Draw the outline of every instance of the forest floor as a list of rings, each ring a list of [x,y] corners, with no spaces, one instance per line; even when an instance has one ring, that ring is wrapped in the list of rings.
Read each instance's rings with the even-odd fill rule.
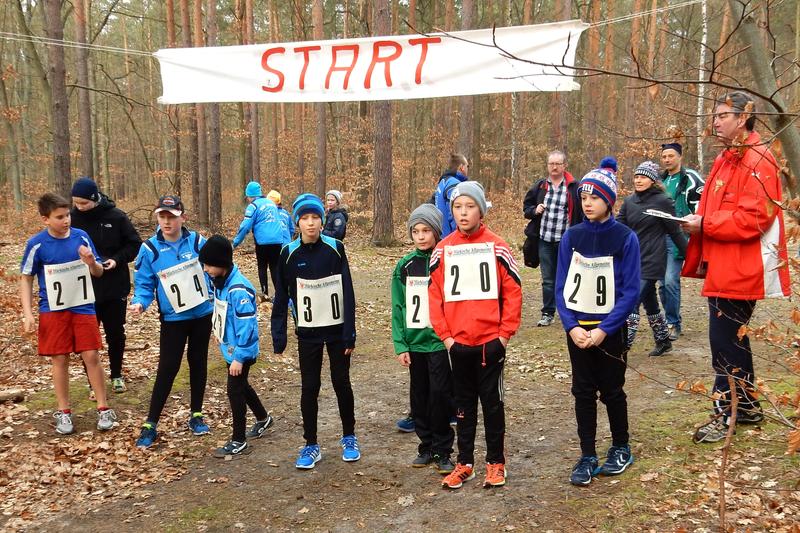
[[[482,489],[483,464],[478,465],[476,478],[457,491],[442,490],[439,475],[430,469],[412,469],[408,464],[416,453],[417,436],[397,432],[394,424],[408,406],[408,373],[394,358],[390,335],[390,275],[394,264],[409,248],[376,249],[352,242],[348,247],[357,299],[358,339],[351,372],[356,401],[357,432],[364,457],[356,464],[340,460],[340,426],[334,395],[325,371],[320,399],[319,435],[324,458],[313,471],[299,471],[292,466],[302,442],[299,373],[294,339],[280,360],[270,353],[268,303],[260,307],[262,355],[250,378],[276,422],[248,456],[225,462],[210,454],[230,436],[230,416],[225,390],[225,365],[217,349],[210,349],[205,411],[213,434],[193,438],[184,426],[188,415],[188,382],[184,364],[159,426],[160,440],[150,451],[137,450],[133,444],[146,412],[157,360],[158,321],[153,311],[129,323],[125,370],[129,391],[109,398],[119,417],[118,427],[107,433],[96,432],[94,412],[79,362],[73,363],[71,386],[77,433],[61,438],[53,431],[54,400],[48,362],[35,355],[35,336],[21,336],[15,274],[22,249],[17,244],[0,247],[0,390],[20,386],[26,393],[25,402],[0,404],[0,530],[140,531],[304,530],[313,531],[540,531],[717,531],[721,445],[695,445],[691,441],[692,430],[706,419],[710,400],[675,387],[683,381],[698,391],[711,386],[706,308],[695,280],[684,283],[684,334],[667,357],[647,358],[653,340],[645,326],[629,358],[627,384],[634,464],[622,477],[596,479],[588,488],[575,488],[567,480],[579,453],[564,332],[558,322],[547,328],[535,328],[541,300],[539,270],[525,269],[523,327],[510,344],[505,369],[508,482],[502,489]],[[800,459],[785,454],[787,429],[770,420],[759,426],[740,426],[731,446],[726,471],[727,524],[735,531],[800,531]],[[796,392],[798,385],[774,349],[755,341],[757,373],[777,392]],[[754,322],[788,324],[792,301],[768,301],[758,306]],[[604,409],[599,407],[598,451],[602,454],[611,441]],[[253,253],[237,252],[236,260],[251,280],[256,279]],[[483,433],[479,426],[476,455],[483,454]]]

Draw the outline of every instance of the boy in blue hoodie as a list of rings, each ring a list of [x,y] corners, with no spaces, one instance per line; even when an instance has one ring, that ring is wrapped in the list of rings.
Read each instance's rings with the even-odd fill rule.
[[[159,362],[148,415],[135,446],[142,448],[150,447],[157,438],[156,427],[182,361],[184,349],[188,343],[187,357],[190,377],[191,414],[187,425],[194,435],[204,435],[210,432],[202,413],[207,374],[207,360],[213,310],[207,278],[198,260],[199,250],[206,241],[201,235],[184,227],[185,220],[184,207],[178,196],[162,196],[154,210],[159,226],[155,235],[142,243],[135,263],[134,294],[128,309],[133,316],[142,315],[156,298],[160,319]]]
[[[277,356],[283,355],[287,342],[287,319],[289,298],[296,304],[291,310],[295,319],[301,377],[301,409],[306,445],[302,448],[295,465],[299,469],[312,469],[322,456],[317,439],[318,396],[321,384],[323,349],[327,346],[332,384],[337,398],[342,427],[342,459],[347,462],[358,461],[361,456],[355,432],[354,400],[350,377],[350,360],[355,344],[355,300],[351,276],[343,242],[321,234],[325,212],[322,200],[313,194],[301,194],[295,201],[292,209],[294,220],[300,231],[301,236],[282,248],[279,262],[275,299],[270,320],[274,350]]]
[[[233,249],[230,242],[223,236],[215,235],[208,239],[200,250],[199,259],[214,285],[214,309],[212,323],[212,331],[228,367],[227,394],[230,402],[233,421],[233,432],[230,441],[213,453],[216,458],[249,454],[252,450],[245,438],[260,438],[273,421],[257,394],[248,381],[249,370],[256,361],[259,350],[256,296],[254,287],[233,262]],[[245,432],[248,406],[256,417],[256,422],[249,431]]]
[[[590,172],[581,180],[579,189],[585,220],[565,231],[560,244],[556,281],[556,306],[566,332],[572,370],[572,393],[575,398],[575,409],[582,456],[573,468],[570,481],[574,485],[588,485],[596,474],[613,475],[620,474],[634,461],[629,446],[627,404],[624,386],[627,354],[625,325],[627,316],[638,302],[640,272],[638,239],[631,230],[614,219],[613,211],[617,190],[615,177],[610,171],[599,169]],[[603,465],[599,467],[595,446],[598,392],[600,401],[606,405],[613,441]]]

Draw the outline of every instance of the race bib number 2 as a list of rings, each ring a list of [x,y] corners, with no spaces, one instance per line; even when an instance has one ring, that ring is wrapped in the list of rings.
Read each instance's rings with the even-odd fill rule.
[[[342,324],[344,320],[343,315],[343,293],[342,276],[338,274],[324,278],[315,280],[308,280],[297,278],[297,303],[298,327],[321,327]]]
[[[613,257],[609,256],[587,258],[573,250],[563,294],[564,300],[567,308],[576,311],[597,314],[603,314],[610,313],[615,304],[615,285]]]
[[[228,303],[226,300],[220,300],[216,298],[214,300],[214,309],[212,317],[212,332],[218,342],[221,343],[224,341],[224,337]]]
[[[45,283],[49,308],[53,311],[63,310],[95,302],[95,297],[91,280],[91,275],[88,267],[81,259],[65,263],[44,266],[45,276]]]
[[[195,258],[161,271],[158,274],[163,289],[173,309],[177,313],[188,311],[209,300],[208,289],[203,271],[198,259]]]
[[[422,329],[431,327],[429,316],[429,302],[428,293],[429,277],[420,277],[408,276],[406,280],[406,327],[409,329]]]
[[[497,263],[495,255],[494,243],[478,243],[444,247],[444,296],[446,302],[474,300],[498,299],[498,286]]]

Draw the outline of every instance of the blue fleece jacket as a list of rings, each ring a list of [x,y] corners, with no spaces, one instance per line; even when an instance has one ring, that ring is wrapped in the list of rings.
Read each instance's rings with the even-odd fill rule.
[[[256,300],[256,293],[252,284],[240,271],[236,265],[229,273],[222,288],[215,288],[215,306],[219,302],[225,302],[226,306],[224,333],[219,346],[223,356],[228,364],[237,361],[243,363],[249,361],[255,361],[259,352],[259,343]]]
[[[281,222],[277,206],[272,200],[264,197],[258,197],[248,205],[238,231],[233,240],[233,246],[237,247],[242,242],[249,232],[253,232],[255,243],[259,245],[278,244],[283,244],[285,237],[285,230]]]
[[[606,221],[601,223],[591,222],[586,219],[581,223],[571,227],[565,232],[559,246],[557,271],[555,284],[556,306],[564,328],[568,332],[575,327],[580,326],[580,322],[599,322],[598,327],[609,335],[618,331],[624,324],[628,315],[632,312],[638,303],[640,286],[640,255],[638,238],[634,232],[611,217]],[[613,309],[607,314],[596,314],[576,311],[566,307],[564,290],[573,252],[577,252],[586,258],[613,256],[615,291],[615,301]]]
[[[452,215],[450,204],[450,194],[453,188],[460,183],[468,180],[468,177],[457,171],[454,173],[448,172],[441,177],[434,194],[434,203],[437,208],[442,213],[443,219],[441,238],[443,239],[457,228]]]
[[[277,206],[278,211],[279,215],[279,219],[285,233],[281,244],[285,245],[292,241],[292,238],[294,234],[294,225],[292,221],[291,214],[287,210],[280,206]]]

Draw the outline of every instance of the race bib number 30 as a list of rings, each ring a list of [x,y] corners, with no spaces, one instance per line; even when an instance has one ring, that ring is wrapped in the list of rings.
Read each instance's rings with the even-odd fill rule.
[[[444,247],[444,294],[446,302],[474,300],[498,299],[498,287],[497,264],[493,243],[477,243]]]
[[[567,308],[576,311],[597,314],[605,314],[611,312],[615,304],[615,285],[613,257],[609,256],[586,258],[577,252],[573,250],[563,294]]]
[[[177,313],[185,312],[209,300],[208,289],[204,273],[198,259],[194,258],[159,272],[158,275],[164,291],[173,309]]]
[[[95,301],[90,271],[87,265],[80,259],[67,263],[48,265],[44,267],[47,297],[50,310],[55,311],[67,309],[91,303]]]
[[[325,278],[314,280],[297,279],[297,303],[298,327],[321,327],[343,324],[343,288],[341,275],[337,274]]]
[[[213,334],[219,343],[224,342],[224,337],[226,320],[228,303],[226,300],[220,300],[216,298],[214,300],[214,307],[212,319],[212,330]]]
[[[410,276],[406,278],[406,327],[409,329],[423,329],[431,326],[429,316],[428,293],[429,277],[414,277]]]

